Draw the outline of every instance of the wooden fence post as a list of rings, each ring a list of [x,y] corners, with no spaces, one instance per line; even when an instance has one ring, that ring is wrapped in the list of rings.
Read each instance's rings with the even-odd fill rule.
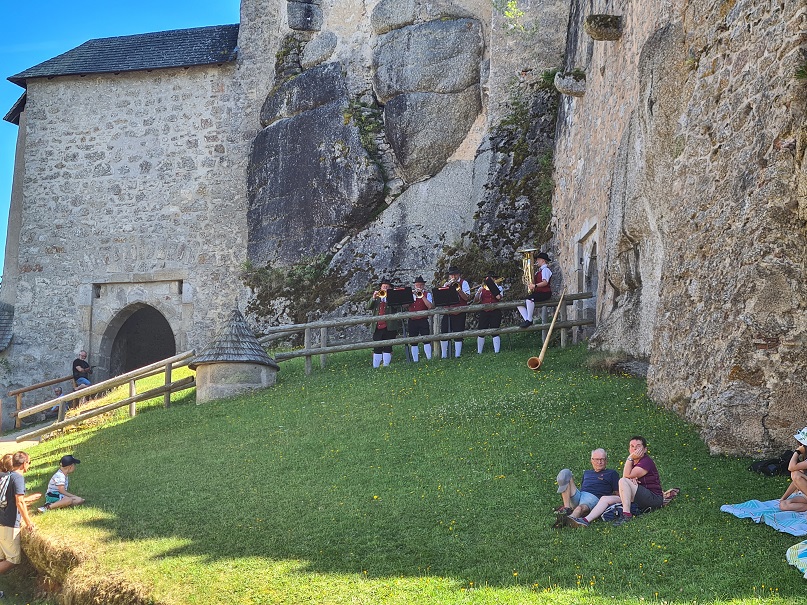
[[[328,338],[327,333],[327,327],[320,328],[320,348],[327,348],[327,340]],[[327,357],[325,353],[320,356],[320,369],[326,369]]]
[[[305,350],[309,350],[311,347],[311,328],[306,327],[304,330],[304,346]],[[311,374],[312,370],[312,359],[311,355],[305,355],[305,373],[307,376]]]
[[[18,414],[22,409],[22,393],[18,393],[16,396],[16,409]],[[17,429],[21,428],[21,420],[19,415],[17,415],[15,422],[15,428]]]
[[[560,332],[561,348],[565,348],[567,347],[569,328],[562,328]],[[564,302],[561,306],[559,314],[559,319],[561,323],[567,321],[567,306]]]
[[[137,380],[133,379],[129,381],[129,396],[133,398],[136,394],[136,381]],[[136,414],[136,410],[135,403],[133,402],[129,404],[129,413],[130,417],[134,417]]]
[[[167,386],[171,384],[172,380],[172,370],[173,364],[171,363],[167,363],[165,371],[165,385]],[[164,395],[164,408],[168,408],[170,404],[171,392],[169,389]]]

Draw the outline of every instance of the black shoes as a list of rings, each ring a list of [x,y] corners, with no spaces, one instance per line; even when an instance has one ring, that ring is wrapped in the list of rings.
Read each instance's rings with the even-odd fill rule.
[[[523,329],[527,328],[533,325],[533,323],[534,322],[525,320],[525,321],[520,324],[519,326],[522,330]]]

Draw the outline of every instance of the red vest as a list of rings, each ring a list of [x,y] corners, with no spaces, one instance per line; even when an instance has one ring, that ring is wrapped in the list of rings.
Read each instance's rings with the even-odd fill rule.
[[[409,305],[408,309],[410,312],[423,311],[428,310],[425,303],[426,297],[425,292],[423,298],[415,298],[413,303]],[[423,317],[413,317],[412,320],[418,320],[423,319]]]
[[[535,287],[534,292],[548,293],[547,292],[551,293],[552,291],[549,281],[545,286]],[[543,281],[542,274],[542,268],[539,268],[534,275],[534,283],[536,284]]]
[[[386,301],[380,301],[378,309],[378,316],[382,316],[386,314]],[[387,322],[383,321],[384,322],[380,321],[376,324],[378,329],[387,329]]]
[[[483,288],[481,291],[480,300],[480,304],[491,304],[497,302],[497,299],[493,295],[488,289]]]

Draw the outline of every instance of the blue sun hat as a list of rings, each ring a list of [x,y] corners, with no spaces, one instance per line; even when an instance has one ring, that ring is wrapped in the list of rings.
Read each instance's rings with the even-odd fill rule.
[[[806,446],[807,446],[807,427],[805,427],[795,434],[794,437],[798,442]]]

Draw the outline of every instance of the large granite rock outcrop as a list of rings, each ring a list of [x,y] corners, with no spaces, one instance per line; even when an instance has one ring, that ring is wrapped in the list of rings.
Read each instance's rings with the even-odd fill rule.
[[[265,127],[256,138],[250,156],[248,170],[248,257],[255,264],[292,264],[304,258],[326,253],[353,227],[364,224],[383,198],[383,176],[362,146],[359,130],[349,118],[349,102],[340,63],[329,63],[318,66],[283,84],[268,96],[261,111],[261,122]]]
[[[373,89],[379,101],[385,105],[384,116],[385,131],[406,180],[412,182],[436,174],[465,138],[472,124],[481,111],[480,64],[484,47],[480,22],[473,19],[446,19],[402,27],[379,36],[373,57]]]

